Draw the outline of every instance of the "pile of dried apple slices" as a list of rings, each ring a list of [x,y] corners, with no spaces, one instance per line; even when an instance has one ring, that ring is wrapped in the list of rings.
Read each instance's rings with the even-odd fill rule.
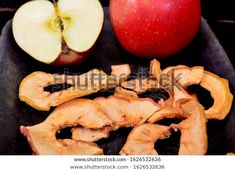
[[[53,93],[45,92],[44,88],[49,85],[58,84],[53,78],[53,74],[49,74],[42,72],[35,72],[24,78],[20,85],[19,92],[19,99],[38,110],[47,111],[52,106],[57,106],[47,119],[41,123],[33,126],[20,126],[21,133],[27,138],[34,154],[56,154],[100,155],[104,152],[95,142],[100,139],[109,137],[109,132],[124,127],[134,127],[129,135],[125,144],[119,153],[122,155],[156,155],[158,154],[154,147],[154,143],[160,139],[165,139],[170,137],[173,131],[181,131],[179,155],[192,154],[206,154],[208,144],[207,137],[206,124],[208,119],[213,119],[222,120],[228,115],[233,101],[233,96],[230,91],[228,81],[210,72],[205,71],[203,67],[196,66],[191,68],[183,65],[169,67],[162,70],[160,64],[157,60],[152,60],[150,66],[150,74],[153,77],[145,79],[140,86],[139,84],[140,80],[127,80],[131,72],[129,65],[127,64],[112,66],[112,75],[107,75],[102,71],[94,69],[85,74],[70,77],[80,77],[81,84],[75,86],[87,86],[86,90],[71,88]],[[214,104],[207,110],[200,104],[196,95],[189,93],[186,89],[188,86],[196,84],[208,90],[214,100]],[[169,96],[166,100],[162,99],[156,102],[149,98],[139,98],[138,95],[152,89],[157,89],[162,88],[168,92]],[[97,90],[115,88],[115,93],[107,98],[101,97],[93,99],[84,99],[80,97],[93,93],[97,93]],[[72,127],[72,139],[56,139],[56,133],[65,127]],[[169,126],[154,124],[158,121],[165,118],[178,118],[183,120],[178,124],[172,124]],[[104,77],[102,84],[98,84],[97,79],[92,86],[90,82],[84,85],[84,76],[89,77],[92,81],[94,73]],[[66,82],[64,75],[61,75],[60,83]],[[114,83],[110,86],[107,82],[108,79],[112,79]],[[176,80],[177,85],[170,86],[171,82]],[[160,81],[162,76],[168,80],[164,82]],[[176,77],[180,75],[180,80]]]

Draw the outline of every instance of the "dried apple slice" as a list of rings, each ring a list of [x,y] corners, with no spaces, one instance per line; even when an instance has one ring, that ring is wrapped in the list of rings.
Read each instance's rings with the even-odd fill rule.
[[[233,96],[230,91],[229,86],[228,80],[222,78],[210,72],[206,71],[204,71],[203,77],[201,81],[200,86],[201,86],[209,91],[210,91],[211,95],[214,100],[214,103],[212,107],[205,111],[205,112],[207,119],[215,119],[222,120],[226,117],[230,110],[232,105],[233,97]]]
[[[169,67],[163,70],[162,73],[165,74],[169,75],[174,74],[174,78],[184,89],[191,85],[195,84],[199,84],[200,83],[203,76],[204,70],[204,68],[200,66],[196,66],[191,68],[183,65],[177,65],[179,66],[175,66]]]
[[[131,69],[129,65],[127,64],[123,64],[119,65],[115,65],[111,66],[111,71],[112,69],[111,76],[113,76],[115,81],[116,79],[118,82],[117,81],[116,85],[121,83],[123,81],[127,80],[131,73]]]
[[[120,127],[127,127],[139,125],[143,124],[155,111],[159,110],[159,106],[151,100],[147,98],[145,99],[131,98],[127,96],[124,97],[119,95],[114,95],[116,96],[111,96],[107,98],[103,98],[101,97],[94,99],[94,103],[95,102],[100,105],[105,112],[105,113],[112,121],[112,126],[110,126],[104,127],[100,129],[76,128],[72,129],[72,136],[74,140],[80,140],[84,141],[93,142],[98,140],[102,138],[107,138],[109,134],[110,131],[118,129]]]
[[[150,75],[150,79],[148,78],[140,78],[128,81],[122,82],[121,86],[124,88],[134,91],[139,94],[146,92],[148,90],[160,88],[159,81],[160,81],[161,73],[160,63],[155,59],[151,61],[150,65],[150,69],[149,73]]]
[[[172,128],[177,131],[178,130],[182,131],[181,132],[180,144],[179,155],[201,155],[206,154],[208,145],[207,135],[206,124],[207,120],[205,116],[204,109],[199,103],[194,100],[192,100],[182,105],[182,107],[185,112],[190,114],[190,116],[186,119],[180,123],[176,125],[177,124],[172,124],[171,127]]]
[[[163,126],[155,124],[144,124],[134,128],[128,136],[127,140],[120,152],[121,155],[156,155],[158,154],[154,147],[155,142],[159,139],[164,139],[169,138],[170,134],[170,128],[166,126]]]
[[[69,139],[61,140],[57,140],[55,136],[57,129],[57,128],[47,123],[43,123],[38,125],[30,127],[25,127],[21,126],[20,128],[21,132],[27,139],[32,149],[33,153],[33,154],[38,155],[101,155],[103,154],[103,150],[98,147],[95,143],[91,143],[82,141],[77,141]]]
[[[180,113],[174,108],[170,106],[166,106],[162,108],[158,111],[153,114],[147,121],[149,123],[154,123],[161,120],[168,118],[176,118],[181,119],[187,117],[187,115],[183,115]]]
[[[161,73],[162,73],[161,69],[161,65],[160,62],[155,59],[151,61],[150,64],[150,69],[149,73],[152,78],[153,76],[156,80],[160,81]]]
[[[84,127],[90,128],[97,129],[101,128],[107,125],[112,125],[112,122],[108,117],[105,112],[101,107],[100,105],[91,100],[87,99],[75,99],[61,105],[54,110],[48,117],[45,121],[53,125],[57,125],[61,128],[65,127],[66,126],[75,126],[80,125]]]
[[[174,76],[177,77],[178,75],[180,85],[184,88],[186,88],[191,85],[198,84],[209,91],[210,91],[211,95],[214,100],[214,103],[212,107],[205,111],[205,116],[206,114],[207,119],[216,119],[221,120],[225,118],[229,112],[231,108],[233,99],[233,96],[230,91],[228,81],[210,72],[206,71],[203,70],[203,67],[194,67],[190,68],[186,66],[180,65],[179,66],[173,67],[169,67],[163,70],[163,73],[165,73],[169,74],[174,71]]]
[[[59,75],[53,74],[49,74],[42,72],[35,72],[29,75],[23,79],[20,85],[19,90],[19,96],[20,100],[25,102],[29,105],[33,107],[38,110],[47,111],[49,110],[51,106],[57,106],[67,101],[80,97],[94,93],[102,89],[106,89],[117,86],[121,80],[117,80],[123,75],[122,79],[127,79],[130,74],[130,66],[126,64],[123,65],[112,66],[113,71],[111,76],[107,75],[103,71],[95,69],[92,70],[79,76]],[[71,87],[65,90],[60,91],[51,93],[43,90],[45,87],[54,85],[55,84],[62,84],[66,83],[71,85]],[[110,83],[110,80],[115,80],[115,81]]]
[[[193,97],[186,92],[182,87],[178,86],[176,87],[174,86],[169,99],[165,101],[161,101],[159,102],[160,106],[160,110],[155,112],[147,121],[147,122],[152,123],[154,123],[161,120],[165,118],[177,118],[179,119],[186,118],[190,115],[188,113],[184,112],[184,111],[181,106],[185,103],[193,99]]]
[[[138,97],[137,93],[133,91],[125,89],[121,87],[116,87],[115,90],[114,96],[123,98],[132,99],[137,99]]]
[[[75,140],[90,142],[94,142],[99,140],[103,138],[108,138],[109,134],[110,131],[113,130],[112,127],[107,127],[109,126],[99,129],[92,129],[80,127],[76,127],[72,129],[72,139]]]
[[[94,102],[98,103],[106,113],[108,117],[112,120],[114,125],[116,125],[120,127],[134,126],[142,124],[151,116],[157,111],[160,109],[159,105],[150,99],[148,98],[129,99],[113,96],[109,96],[111,97],[105,98],[100,97],[95,99],[94,98]]]
[[[73,99],[77,97],[81,97],[95,92],[102,88],[102,85],[98,84],[98,79],[96,84],[91,85],[91,81],[87,82],[86,79],[88,78],[92,78],[93,75],[98,75],[96,76],[104,77],[106,81],[109,77],[101,71],[95,69],[83,74],[79,76],[69,76],[63,75],[49,74],[42,72],[38,71],[31,74],[24,78],[21,83],[19,89],[19,96],[20,100],[25,102],[29,105],[33,107],[38,110],[47,111],[49,110],[51,106],[57,106],[69,100]],[[66,90],[51,93],[43,90],[45,87],[50,86],[56,84],[62,84],[65,83],[72,85],[71,87]]]
[[[89,143],[81,141],[68,140],[64,141],[58,141],[56,138],[56,132],[63,128],[70,126],[76,126],[80,125],[84,127],[95,129],[103,128],[107,125],[112,125],[112,121],[106,116],[104,111],[100,107],[97,103],[90,100],[78,99],[77,100],[73,100],[62,105],[56,108],[49,116],[45,121],[37,125],[31,127],[27,127],[21,126],[21,131],[24,136],[26,136],[35,154],[102,154],[102,150],[96,146],[96,144]]]

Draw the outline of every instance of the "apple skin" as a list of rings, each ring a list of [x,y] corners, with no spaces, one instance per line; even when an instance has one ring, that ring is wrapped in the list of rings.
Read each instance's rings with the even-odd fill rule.
[[[125,49],[136,56],[148,58],[161,58],[170,56],[175,54],[184,48],[193,40],[199,28],[201,19],[201,13],[200,0],[110,0],[110,17],[112,26],[118,40]]]
[[[60,66],[72,66],[81,64],[81,63],[87,59],[92,52],[96,46],[97,42],[98,41],[104,26],[104,20],[102,26],[101,31],[96,41],[91,48],[84,52],[77,52],[71,49],[69,49],[67,53],[65,53],[61,52],[59,56],[57,57],[55,61],[54,61],[49,65]]]
[[[101,30],[99,35],[96,41],[91,48],[84,52],[77,52],[71,49],[68,49],[68,52],[66,53],[61,52],[59,56],[57,57],[55,61],[54,61],[49,65],[58,66],[72,66],[81,64],[81,63],[87,59],[92,52],[96,46],[97,42],[98,41],[102,31],[104,27],[104,19],[103,17],[103,22]]]
[[[79,53],[74,51],[70,49],[68,52],[69,53],[61,53],[57,59],[53,62],[52,61],[51,65],[58,66],[64,66],[77,65],[83,62],[89,55],[91,51],[92,50],[89,50],[86,52]],[[93,49],[92,47],[91,49]]]

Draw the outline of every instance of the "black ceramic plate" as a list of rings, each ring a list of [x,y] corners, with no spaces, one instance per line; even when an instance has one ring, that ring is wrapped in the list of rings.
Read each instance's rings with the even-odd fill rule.
[[[11,20],[7,23],[3,30],[0,41],[0,130],[0,154],[31,154],[31,150],[25,138],[19,133],[19,125],[33,125],[42,122],[48,116],[49,112],[39,112],[18,100],[18,87],[22,79],[27,75],[35,71],[39,70],[53,73],[57,72],[61,73],[65,71],[70,73],[82,73],[93,68],[100,68],[109,74],[111,65],[116,64],[131,63],[133,75],[141,73],[147,73],[150,61],[136,58],[124,50],[117,41],[114,35],[109,21],[108,10],[104,9],[106,18],[104,28],[95,48],[91,56],[82,64],[78,66],[65,68],[48,66],[37,62],[33,60],[18,47],[13,39],[11,27]],[[189,66],[202,65],[206,69],[215,73],[229,80],[230,80],[231,91],[235,94],[235,74],[234,69],[229,60],[226,54],[207,24],[205,20],[202,20],[201,28],[191,45],[177,55],[165,60],[161,60],[163,68],[171,65],[184,64]],[[208,154],[224,154],[229,151],[235,152],[235,107],[234,103],[232,109],[228,117],[222,121],[208,121],[208,127],[209,145]],[[127,129],[120,129],[119,131],[111,133],[109,138],[100,140],[97,144],[103,148],[106,154],[117,154],[125,142],[128,134],[131,128]],[[158,142],[156,146],[160,154],[177,154],[179,143],[179,134],[174,134],[170,139]],[[113,93],[107,93],[101,92],[87,98],[93,98],[97,96],[106,96]],[[203,102],[206,105],[210,102],[210,96],[205,95]],[[177,121],[171,120],[161,122],[167,124]],[[151,97],[151,93],[146,95]],[[64,134],[68,137],[68,132]]]

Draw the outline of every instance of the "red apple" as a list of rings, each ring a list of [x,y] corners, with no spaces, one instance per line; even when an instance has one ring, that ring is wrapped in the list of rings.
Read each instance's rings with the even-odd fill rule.
[[[166,57],[175,54],[187,46],[195,36],[199,28],[201,15],[200,0],[110,0],[110,16],[113,29],[121,45],[128,51],[140,57],[149,57],[153,58],[160,57]]]

